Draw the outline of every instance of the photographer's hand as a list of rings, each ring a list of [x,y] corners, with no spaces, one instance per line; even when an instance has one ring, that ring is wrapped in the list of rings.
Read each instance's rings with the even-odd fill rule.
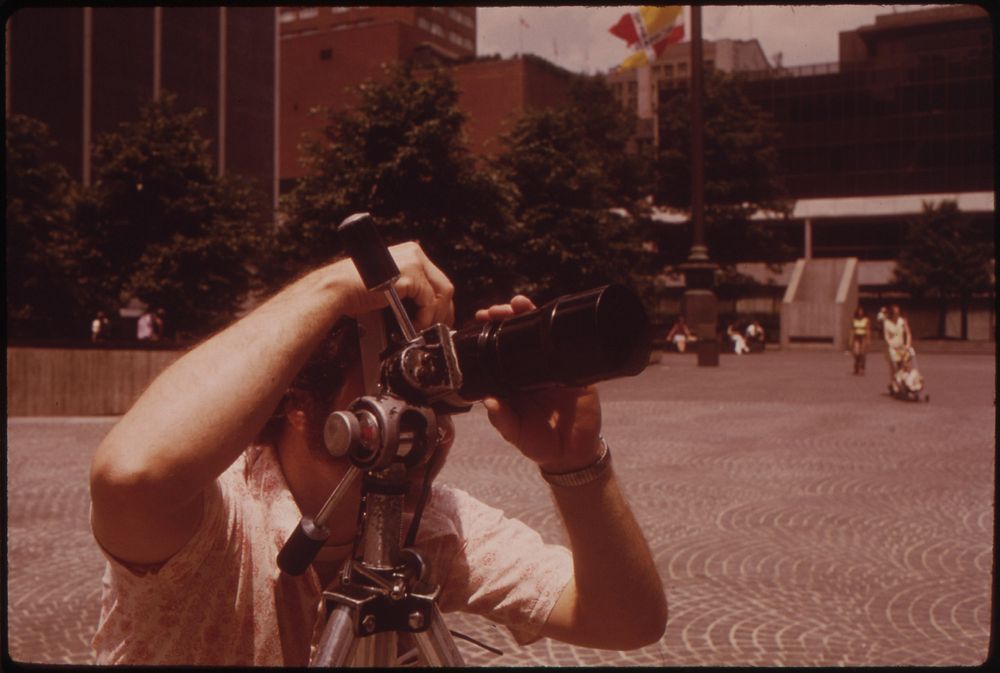
[[[601,409],[596,387],[559,387],[520,393],[504,399],[488,397],[483,401],[490,421],[502,436],[547,472],[561,473],[580,469],[594,462],[600,454]],[[476,312],[477,320],[502,320],[510,316],[534,310],[536,306],[524,295],[516,295],[509,304],[496,305]]]
[[[590,647],[623,650],[645,646],[662,638],[666,623],[667,605],[663,586],[649,548],[615,476],[610,462],[599,477],[577,486],[552,486],[553,497],[569,538],[574,574],[547,618],[541,634],[568,643]],[[556,388],[522,393],[505,399],[487,398],[483,401],[490,420],[499,433],[550,474],[572,472],[594,464],[600,453],[601,408],[595,387],[582,388]],[[479,320],[498,320],[534,309],[534,303],[519,294],[508,304],[494,306],[476,313]]]

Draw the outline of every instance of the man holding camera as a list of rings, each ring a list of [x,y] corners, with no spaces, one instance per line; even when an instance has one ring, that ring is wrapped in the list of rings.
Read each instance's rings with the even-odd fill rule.
[[[334,458],[323,448],[322,429],[325,417],[364,393],[360,369],[349,339],[330,340],[334,325],[385,305],[383,295],[366,290],[351,260],[340,260],[309,273],[169,366],[148,388],[97,448],[91,467],[92,529],[108,560],[100,623],[94,642],[98,663],[249,665],[303,665],[308,661],[322,588],[333,579],[356,533],[359,498],[349,495],[330,519],[330,539],[305,576],[281,574],[273,558],[302,513],[315,513],[350,467],[347,458]],[[522,644],[543,636],[596,648],[633,649],[659,640],[666,625],[666,599],[649,548],[619,488],[600,431],[600,405],[595,388],[557,388],[483,401],[490,419],[500,434],[540,467],[568,533],[571,550],[544,544],[535,532],[457,489],[434,486],[416,544],[431,560],[434,581],[442,585],[441,608],[479,612],[507,626]],[[417,304],[416,327],[453,322],[452,284],[414,242],[389,249],[401,273],[395,291]],[[477,319],[496,320],[535,308],[520,295],[509,303],[478,311]],[[445,422],[438,453],[446,453],[452,441],[451,423]],[[414,470],[438,472],[444,456]]]

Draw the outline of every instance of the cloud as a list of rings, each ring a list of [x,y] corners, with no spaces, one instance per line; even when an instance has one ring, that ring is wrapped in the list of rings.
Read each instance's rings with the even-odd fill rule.
[[[483,55],[498,53],[505,58],[520,53],[533,53],[575,72],[604,72],[617,65],[627,54],[625,44],[607,31],[623,13],[636,10],[636,6],[568,6],[479,7],[477,15],[479,53]],[[875,16],[895,11],[911,11],[931,5],[789,5],[775,6],[753,5],[714,5],[701,8],[704,39],[758,39],[765,54],[770,58],[781,51],[784,65],[799,65],[832,62],[838,59],[839,32],[874,23]]]

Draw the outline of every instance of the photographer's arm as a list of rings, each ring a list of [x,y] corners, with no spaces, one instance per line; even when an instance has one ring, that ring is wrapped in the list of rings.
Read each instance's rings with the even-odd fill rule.
[[[92,524],[96,538],[110,552],[125,561],[143,564],[161,563],[177,552],[196,530],[201,516],[201,494],[243,451],[273,412],[292,378],[334,323],[344,314],[355,315],[385,305],[384,296],[365,289],[351,260],[343,260],[308,273],[237,322],[191,350],[162,372],[100,444],[91,463]],[[425,324],[451,319],[452,284],[425,256],[417,244],[395,245],[391,250],[402,275],[395,288],[401,297],[412,297],[420,308],[416,322]]]
[[[612,464],[595,480],[579,486],[552,486],[552,492],[570,540],[575,573],[550,615],[541,635],[574,644],[609,649],[635,649],[659,640],[666,626],[667,604],[661,578],[644,537],[614,475]],[[523,394],[506,400],[488,398],[484,401],[489,417],[501,435],[548,473],[567,473],[590,466],[601,455],[601,410],[596,388],[584,388],[556,388]],[[476,314],[479,319],[499,319],[535,308],[528,299],[516,296],[509,305],[495,306]]]

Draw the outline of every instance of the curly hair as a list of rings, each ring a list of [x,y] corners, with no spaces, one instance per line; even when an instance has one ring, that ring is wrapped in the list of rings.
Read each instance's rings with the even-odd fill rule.
[[[295,377],[273,413],[257,436],[256,444],[275,444],[285,423],[286,404],[292,394],[297,391],[306,393],[315,404],[328,408],[343,387],[349,368],[358,361],[360,354],[356,321],[346,316],[339,320],[309,358]]]

